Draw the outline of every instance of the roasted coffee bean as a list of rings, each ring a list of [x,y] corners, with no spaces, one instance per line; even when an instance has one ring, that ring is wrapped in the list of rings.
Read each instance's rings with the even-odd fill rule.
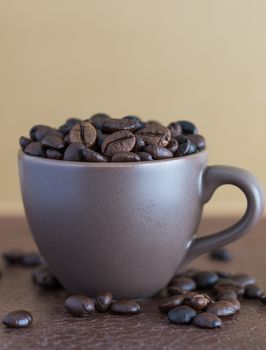
[[[50,136],[48,135],[43,138],[41,142],[43,146],[44,146],[55,149],[59,150],[63,150],[65,147],[64,141],[60,138],[55,136]]]
[[[216,273],[219,277],[220,278],[230,278],[232,275],[232,273],[228,271],[215,271]]]
[[[22,136],[21,136],[19,140],[19,143],[23,151],[32,141],[32,140],[26,137]]]
[[[182,306],[178,306],[172,309],[168,312],[168,319],[172,322],[178,324],[187,324],[191,323],[196,316],[197,314],[195,310],[190,307],[185,305],[180,305]]]
[[[38,266],[42,264],[43,264],[43,260],[41,256],[37,253],[33,252],[34,253],[27,253],[23,254],[23,255],[20,261],[20,265],[24,266],[25,267],[33,267]]]
[[[117,131],[105,138],[101,148],[103,154],[109,157],[111,157],[115,154],[119,152],[129,152],[133,149],[135,145],[136,139],[133,133],[129,131],[125,130],[121,130],[123,131]]]
[[[102,128],[103,132],[111,134],[118,131],[126,130],[130,131],[135,132],[137,128],[137,124],[135,121],[127,119],[109,119],[104,122]]]
[[[218,293],[216,296],[216,300],[224,300],[233,299],[237,299],[237,293],[233,290],[226,290],[228,291]]]
[[[162,123],[158,122],[160,121],[153,120],[149,120],[148,123],[147,121],[145,126],[153,126],[157,127],[160,126],[158,127],[162,126]]]
[[[182,128],[180,124],[178,123],[180,122],[173,122],[168,125],[168,129],[169,129],[171,133],[171,137],[175,139],[180,135],[182,134]]]
[[[219,318],[215,315],[211,313],[207,312],[205,312],[198,314],[193,320],[193,325],[200,328],[214,329],[215,328],[221,327],[222,323],[221,319]]]
[[[232,257],[230,253],[227,249],[221,248],[223,249],[218,249],[214,251],[212,251],[209,255],[211,259],[221,261],[228,261],[232,260]]]
[[[136,302],[132,300],[119,300],[111,305],[110,310],[111,312],[115,314],[126,315],[133,315],[141,313],[141,309],[140,305]]]
[[[261,288],[254,284],[248,284],[245,288],[244,297],[250,299],[259,299],[263,293],[263,290]]]
[[[149,153],[152,155],[153,159],[157,160],[164,159],[172,158],[173,157],[173,153],[171,151],[164,147],[156,145],[149,145],[144,148],[144,151]]]
[[[134,122],[136,126],[135,127],[135,131],[137,131],[141,129],[145,126],[145,122],[144,124],[139,117],[135,116],[129,116],[131,115],[123,117],[123,119],[126,119]]]
[[[136,154],[132,152],[118,152],[112,156],[112,162],[137,162],[141,160],[139,156]]]
[[[182,304],[184,300],[183,295],[174,295],[164,300],[159,306],[159,310],[164,313],[165,313],[174,308]]]
[[[192,298],[186,299],[186,304],[193,308],[194,310],[199,311],[203,309],[208,305],[210,304],[210,302],[208,298],[205,297],[207,296],[200,294],[196,294],[198,295],[194,295]]]
[[[196,127],[193,123],[188,121],[183,120],[178,122],[180,125],[182,129],[182,133],[185,134],[197,134],[198,132],[197,128]]]
[[[141,151],[145,146],[145,143],[142,137],[138,135],[135,135],[136,139],[135,145],[132,151],[135,152]]]
[[[150,154],[146,152],[137,152],[136,154],[140,157],[141,161],[152,161],[153,159],[151,155],[152,154]]]
[[[208,288],[214,285],[218,280],[218,276],[215,272],[209,271],[202,271],[195,274],[194,279],[196,283],[198,288]]]
[[[187,137],[191,142],[197,146],[197,150],[200,151],[205,149],[206,148],[206,144],[205,139],[202,135],[196,134],[190,134],[192,135],[187,135]]]
[[[69,133],[73,126],[81,121],[80,119],[76,118],[69,118],[63,125],[59,127],[59,131],[63,133],[65,135]]]
[[[183,293],[184,303],[186,303],[195,296],[198,295],[198,292],[195,292],[191,291],[189,292],[185,292]]]
[[[35,283],[39,286],[44,289],[56,289],[61,288],[61,285],[54,275],[51,273],[50,269],[47,265],[43,265],[33,270],[32,274],[32,278],[34,282]]]
[[[170,286],[169,285],[168,290],[169,295],[183,295],[186,291],[185,292],[182,288],[174,286]]]
[[[30,137],[32,140],[33,141],[41,141],[47,134],[49,132],[53,129],[52,128],[48,126],[44,125],[36,125],[32,127],[30,131]]]
[[[103,126],[104,122],[110,119],[110,116],[104,113],[98,113],[94,115],[90,118],[91,125],[92,124],[93,124],[95,128],[99,129],[101,130]]]
[[[231,302],[234,306],[237,312],[238,311],[239,311],[241,307],[241,305],[238,299],[236,298],[228,298],[224,300]]]
[[[3,259],[9,264],[15,265],[16,264],[20,264],[22,258],[24,253],[22,251],[18,250],[12,250],[3,253]]]
[[[88,121],[84,121],[78,123],[74,125],[70,131],[69,136],[71,144],[72,143],[80,143],[84,145],[89,148],[93,147],[96,141],[96,137],[97,135],[95,127]]]
[[[45,154],[45,149],[43,145],[39,142],[31,142],[24,150],[24,152],[29,155],[39,157],[43,157]]]
[[[171,137],[171,133],[169,129],[165,127],[158,124],[149,124],[144,128],[138,131],[136,135],[141,135],[146,145],[155,145],[165,147],[169,144]]]
[[[179,144],[177,152],[175,152],[175,156],[180,157],[186,156],[189,155],[196,153],[197,149],[197,146],[188,139],[187,140],[187,141],[183,143]]]
[[[190,278],[186,277],[178,276],[179,277],[174,277],[170,282],[169,286],[173,286],[181,289],[185,291],[191,291],[195,289],[196,289],[196,284],[194,280]]]
[[[106,291],[107,292],[103,292],[99,293],[99,294],[96,299],[96,309],[100,312],[106,312],[110,306],[113,300],[112,294],[110,292]]]
[[[100,153],[94,151],[86,147],[84,147],[82,151],[83,156],[83,160],[87,162],[108,162],[108,158],[103,155]]]
[[[83,160],[83,156],[82,152],[85,146],[83,144],[79,143],[71,143],[66,149],[64,153],[63,159],[66,161],[76,161],[78,162]]]
[[[175,153],[176,152],[178,148],[178,144],[177,140],[176,140],[172,138],[171,139],[168,145],[167,144],[167,149],[173,153]]]
[[[260,297],[259,299],[261,303],[266,304],[266,293],[263,293]]]
[[[244,287],[248,285],[249,284],[254,284],[256,283],[256,279],[253,277],[246,274],[237,274],[231,277],[233,281],[234,281],[238,284]]]
[[[238,296],[243,296],[245,288],[245,287],[230,279],[221,279],[215,284],[214,289],[214,290],[217,294],[221,294],[230,291],[234,291],[236,292]]]
[[[209,312],[215,314],[215,315],[220,317],[224,316],[228,316],[233,314],[237,311],[236,308],[231,302],[227,301],[218,301],[214,303],[209,305],[207,308],[207,312]]]
[[[58,160],[62,160],[63,158],[63,152],[62,154],[59,150],[53,149],[47,149],[46,152],[46,158],[51,159]]]
[[[82,295],[73,295],[69,297],[68,297],[65,302],[65,306],[67,310],[72,316],[79,317],[85,317],[89,316],[94,312],[95,308],[93,300],[86,296]]]
[[[13,311],[5,315],[3,319],[3,323],[6,327],[11,328],[25,328],[29,327],[32,323],[33,322],[33,318],[30,312],[23,310],[15,310],[17,311]]]

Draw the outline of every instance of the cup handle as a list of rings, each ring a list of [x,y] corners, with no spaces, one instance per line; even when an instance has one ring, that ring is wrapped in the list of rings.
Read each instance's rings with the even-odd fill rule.
[[[264,196],[262,188],[254,176],[246,171],[235,167],[225,166],[210,166],[204,171],[202,181],[202,200],[203,204],[207,203],[211,198],[216,189],[220,186],[228,184],[238,187],[245,194],[247,201],[247,208],[244,215],[237,223],[226,229],[220,232],[197,238],[198,237],[193,238],[182,266],[184,266],[197,257],[203,254],[219,248],[236,240],[248,232],[247,231],[257,223],[263,214],[264,206]]]

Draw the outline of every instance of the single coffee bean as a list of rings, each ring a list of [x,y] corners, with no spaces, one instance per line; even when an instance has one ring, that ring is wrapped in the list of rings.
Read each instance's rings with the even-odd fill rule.
[[[197,146],[188,139],[187,140],[187,141],[183,143],[179,143],[178,149],[176,153],[175,151],[175,156],[180,157],[186,156],[189,155],[196,153],[197,149]]]
[[[94,312],[95,308],[93,300],[86,296],[82,295],[73,295],[69,297],[68,297],[65,302],[65,306],[67,310],[72,316],[79,317],[86,317],[90,315]]]
[[[193,308],[194,310],[198,311],[203,310],[206,306],[210,304],[209,299],[205,297],[205,296],[201,294],[197,294],[191,298],[187,300],[186,299],[186,304]]]
[[[178,306],[172,309],[168,312],[168,319],[172,322],[178,324],[187,324],[191,323],[196,316],[197,314],[195,310],[190,307],[185,305],[180,305],[182,306]]]
[[[79,123],[74,125],[70,131],[69,136],[70,142],[73,143],[80,143],[84,145],[89,148],[93,147],[96,141],[97,134],[96,131],[95,127],[88,121],[84,121],[83,122],[79,122]]]
[[[96,299],[96,309],[100,312],[106,312],[110,306],[113,300],[112,294],[110,292],[106,291],[99,293],[99,294]]]
[[[214,329],[215,328],[221,327],[222,323],[221,319],[219,318],[215,315],[211,313],[207,312],[205,312],[198,314],[193,320],[193,325],[200,328]]]
[[[266,293],[263,293],[260,297],[259,299],[261,303],[266,304]]]
[[[221,261],[231,261],[232,259],[232,257],[230,253],[227,249],[221,248],[223,249],[218,249],[214,251],[212,251],[209,255],[211,259]]]
[[[133,315],[141,313],[141,309],[140,305],[136,302],[132,300],[119,300],[111,305],[110,309],[112,313],[123,315]]]
[[[240,273],[242,274],[237,274],[233,276],[232,275],[232,280],[236,282],[238,284],[244,287],[245,287],[250,284],[254,284],[256,283],[256,279],[253,277],[246,274]]]
[[[52,136],[57,138],[61,138],[59,139],[63,140],[65,136],[63,133],[56,129],[52,129],[50,130],[46,133],[45,137],[48,136]]]
[[[43,265],[33,270],[32,274],[32,278],[34,282],[35,283],[39,286],[44,289],[57,289],[62,287],[58,280],[56,278],[51,272],[49,267],[47,265]]]
[[[136,126],[135,129],[135,131],[137,131],[143,128],[145,125],[141,120],[139,117],[135,116],[129,116],[131,115],[123,117],[123,119],[125,119],[130,120],[134,122]]]
[[[104,122],[103,125],[102,130],[103,128],[103,132],[111,134],[118,131],[126,130],[130,131],[135,132],[137,128],[137,124],[135,121],[127,119],[109,119]]]
[[[50,126],[42,125],[34,125],[30,130],[30,137],[32,140],[33,141],[41,141],[47,134],[52,128],[48,127]]]
[[[238,311],[241,309],[241,305],[238,299],[236,298],[228,298],[224,300],[231,302],[234,306],[237,312]]]
[[[3,323],[6,327],[11,328],[25,328],[29,327],[32,323],[33,322],[33,318],[30,312],[23,310],[15,310],[17,311],[13,311],[5,315],[3,319]]]
[[[132,152],[118,152],[112,156],[112,162],[137,162],[141,160],[139,156],[136,154]]]
[[[3,255],[2,254],[4,260],[9,264],[15,265],[16,264],[20,264],[22,258],[24,253],[22,251],[18,250],[12,250],[10,251],[4,252]]]
[[[179,277],[174,277],[170,282],[169,286],[172,286],[180,288],[185,291],[191,291],[195,289],[196,289],[196,284],[194,280],[190,278],[186,277],[178,276]]]
[[[85,146],[83,144],[79,143],[71,143],[66,149],[64,153],[63,159],[66,161],[76,161],[78,162],[83,160],[83,156],[82,152]]]
[[[182,128],[180,124],[178,123],[180,122],[173,122],[168,125],[168,129],[169,129],[171,133],[171,137],[175,139],[180,135],[182,134]]]
[[[200,293],[196,292],[191,291],[189,292],[184,292],[183,294],[184,302],[185,304],[190,301],[193,297],[199,294]]]
[[[81,120],[77,118],[69,118],[64,124],[59,127],[59,131],[65,135],[67,135],[75,124],[79,123]]]
[[[178,122],[180,125],[182,129],[182,133],[185,134],[197,134],[198,132],[197,128],[196,127],[193,123],[188,121],[183,120]]]
[[[140,157],[141,161],[152,161],[153,159],[151,155],[152,154],[150,154],[146,152],[137,152],[136,154]]]
[[[263,290],[261,288],[254,284],[250,284],[246,286],[245,289],[244,297],[250,299],[259,299],[263,293]]]
[[[96,113],[98,114],[94,114],[90,119],[91,124],[97,129],[102,129],[104,122],[110,119],[110,116],[104,113]]]
[[[149,153],[152,155],[153,159],[157,160],[164,159],[172,158],[173,157],[173,153],[171,151],[164,147],[156,145],[149,145],[144,148],[144,151]]]
[[[108,162],[108,158],[103,155],[100,153],[94,151],[86,147],[84,147],[82,151],[83,156],[83,160],[87,162]]]
[[[159,306],[159,310],[164,313],[165,313],[174,308],[182,304],[183,304],[184,299],[182,295],[174,295],[164,300]]]
[[[144,128],[138,131],[136,135],[141,135],[146,145],[155,145],[165,147],[169,144],[171,137],[171,133],[169,129],[165,127],[158,124],[149,124]]]
[[[50,136],[48,135],[43,138],[41,142],[43,146],[59,150],[63,150],[65,147],[65,145],[63,139],[55,136]]]
[[[45,154],[45,149],[41,142],[31,142],[24,150],[24,152],[29,155],[39,157],[43,157]]]
[[[114,133],[105,138],[101,148],[103,154],[107,156],[107,157],[111,157],[115,154],[119,152],[129,152],[133,149],[135,145],[136,139],[133,133],[129,131],[125,130],[121,130],[121,131],[114,132]]]
[[[236,308],[231,302],[227,301],[218,301],[214,303],[209,305],[207,308],[207,312],[209,312],[215,314],[215,315],[220,317],[224,316],[228,316],[233,314],[236,312]]]
[[[46,152],[46,158],[51,159],[57,160],[61,160],[63,159],[63,155],[59,150],[53,149],[47,149]]]
[[[245,287],[230,279],[221,279],[215,284],[214,288],[214,292],[218,293],[216,294],[221,294],[226,292],[229,291],[234,291],[236,292],[238,296],[243,296],[245,288]]]
[[[224,300],[233,299],[237,299],[237,293],[233,290],[226,290],[228,291],[221,292],[216,295],[216,300]]]
[[[21,136],[19,140],[19,143],[23,151],[32,141],[32,140],[26,137],[22,136]]]
[[[29,253],[23,254],[23,255],[20,261],[20,265],[24,266],[25,267],[33,267],[41,265],[43,262],[43,260],[41,256],[37,253],[33,252],[34,253]]]
[[[168,145],[167,144],[167,149],[173,153],[175,153],[176,152],[178,148],[178,144],[177,140],[176,140],[173,138],[171,138],[171,139]]]
[[[145,143],[142,137],[138,135],[135,135],[136,139],[136,142],[134,147],[132,151],[135,152],[140,151],[145,147]]]
[[[185,292],[182,288],[174,286],[170,286],[169,285],[168,290],[169,295],[183,295],[186,291]]]
[[[218,280],[219,279],[217,274],[215,272],[209,271],[202,271],[195,274],[194,279],[197,285],[197,288],[208,288],[214,285]]]
[[[205,149],[206,148],[206,144],[205,139],[202,135],[196,134],[190,134],[192,135],[187,135],[187,137],[191,142],[197,146],[197,150],[200,151]]]

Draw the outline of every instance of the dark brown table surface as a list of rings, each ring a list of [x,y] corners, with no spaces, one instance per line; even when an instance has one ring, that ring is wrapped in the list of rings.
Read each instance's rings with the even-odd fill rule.
[[[210,330],[198,329],[192,326],[177,326],[169,323],[164,315],[160,314],[157,308],[158,301],[145,301],[144,312],[137,316],[125,317],[96,313],[93,317],[85,319],[76,319],[67,314],[63,306],[66,294],[63,290],[49,292],[41,290],[32,283],[31,276],[32,269],[8,266],[1,260],[2,277],[0,281],[0,320],[7,312],[18,309],[25,309],[32,312],[34,319],[32,327],[28,329],[13,330],[0,326],[0,350],[49,349],[149,349],[182,349],[186,350],[231,349],[266,349],[266,306],[256,301],[244,301],[240,312],[233,317],[224,320],[222,328],[217,330]],[[191,266],[196,266],[201,269],[228,270],[235,272],[245,272],[255,276],[259,285],[266,289],[266,242],[265,221],[261,221],[259,225],[249,234],[239,241],[232,244],[229,248],[233,256],[233,261],[228,263],[210,261],[206,255],[193,262]],[[27,251],[36,250],[24,218],[2,218],[0,220],[0,252],[15,248],[21,248]],[[235,219],[229,218],[212,219],[204,219],[199,232],[209,233],[232,223]]]

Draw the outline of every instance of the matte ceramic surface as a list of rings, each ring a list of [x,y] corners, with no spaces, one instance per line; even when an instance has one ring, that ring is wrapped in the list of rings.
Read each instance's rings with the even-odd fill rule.
[[[93,296],[99,291],[110,290],[116,298],[138,298],[151,296],[167,284],[177,271],[195,257],[231,242],[247,232],[261,217],[264,205],[264,200],[261,188],[254,177],[246,171],[231,167],[219,166],[207,167],[207,153],[206,151],[187,157],[169,160],[135,163],[82,163],[58,161],[32,157],[19,152],[19,165],[22,194],[27,219],[35,240],[42,254],[64,287],[71,293],[83,293]],[[246,195],[248,204],[246,213],[238,223],[225,231],[202,238],[194,238],[201,217],[203,204],[207,202],[217,187],[224,184],[237,185]]]

